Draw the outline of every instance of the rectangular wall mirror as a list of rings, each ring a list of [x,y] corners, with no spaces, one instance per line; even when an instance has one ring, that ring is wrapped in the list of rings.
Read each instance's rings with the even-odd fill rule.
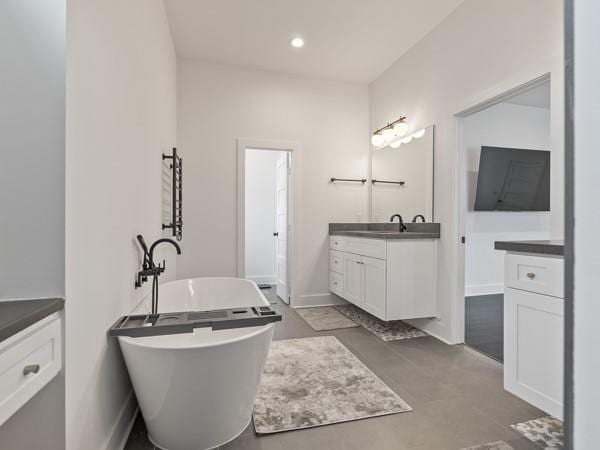
[[[372,150],[371,155],[371,220],[375,222],[387,222],[393,214],[400,214],[407,223],[415,216],[419,214],[423,215],[428,223],[433,220],[434,133],[434,126],[432,125],[423,130],[414,132],[409,142],[401,144],[395,148],[389,145],[379,149]]]

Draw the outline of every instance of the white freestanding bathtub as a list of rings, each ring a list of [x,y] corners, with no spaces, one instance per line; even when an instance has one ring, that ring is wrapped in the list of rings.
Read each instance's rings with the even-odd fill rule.
[[[159,448],[167,450],[201,450],[217,447],[237,437],[249,424],[260,379],[273,333],[273,324],[256,327],[214,331],[208,328],[198,328],[192,333],[145,337],[118,337],[132,382],[152,443]],[[248,280],[232,278],[196,278],[166,283],[160,286],[158,312],[202,311],[249,306],[269,306],[268,302],[254,283]],[[149,300],[139,305],[132,313],[138,314],[150,312]]]

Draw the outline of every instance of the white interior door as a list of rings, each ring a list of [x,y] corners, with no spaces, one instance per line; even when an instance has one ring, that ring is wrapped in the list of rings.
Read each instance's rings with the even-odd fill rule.
[[[276,247],[277,269],[277,294],[284,302],[289,303],[288,268],[288,263],[287,259],[288,251],[288,187],[288,166],[288,153],[282,151],[277,161],[277,180],[276,189],[277,193],[276,224],[276,229],[275,234],[277,243]]]

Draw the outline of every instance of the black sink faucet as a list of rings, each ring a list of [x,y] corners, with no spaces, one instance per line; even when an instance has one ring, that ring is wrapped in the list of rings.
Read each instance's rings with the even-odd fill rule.
[[[425,218],[422,214],[418,214],[417,216],[416,214],[412,220],[413,223],[416,223],[419,217],[424,224],[426,222]]]
[[[395,214],[391,216],[390,221],[391,222],[393,222],[396,217],[399,219],[399,232],[403,232],[406,231],[407,228],[403,221],[402,216],[399,214]]]
[[[142,270],[138,272],[137,279],[135,284],[136,288],[141,286],[147,280],[149,275],[153,277],[152,294],[152,314],[156,314],[158,309],[158,277],[166,270],[166,265],[164,261],[162,267],[159,262],[157,266],[154,261],[154,252],[157,246],[162,243],[168,243],[172,245],[176,248],[177,254],[181,254],[181,249],[177,242],[171,239],[167,238],[158,239],[148,248],[142,235],[137,235],[137,239],[144,252],[144,256]]]

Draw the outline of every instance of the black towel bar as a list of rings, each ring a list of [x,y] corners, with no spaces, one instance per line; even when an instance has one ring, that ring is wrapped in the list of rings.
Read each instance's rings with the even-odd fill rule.
[[[403,181],[389,181],[373,179],[371,180],[372,184],[380,183],[385,184],[397,184],[401,186],[405,185],[405,182]]]
[[[171,194],[172,198],[171,213],[171,224],[162,224],[162,229],[172,229],[172,235],[178,240],[182,240],[182,229],[183,225],[182,216],[182,208],[183,204],[182,197],[182,158],[178,156],[176,148],[173,148],[172,155],[162,155],[163,161],[171,159],[170,167],[172,178]]]
[[[350,182],[359,182],[363,184],[368,180],[366,179],[354,179],[338,178],[332,177],[331,179],[330,177],[330,182],[333,183],[337,181]]]

